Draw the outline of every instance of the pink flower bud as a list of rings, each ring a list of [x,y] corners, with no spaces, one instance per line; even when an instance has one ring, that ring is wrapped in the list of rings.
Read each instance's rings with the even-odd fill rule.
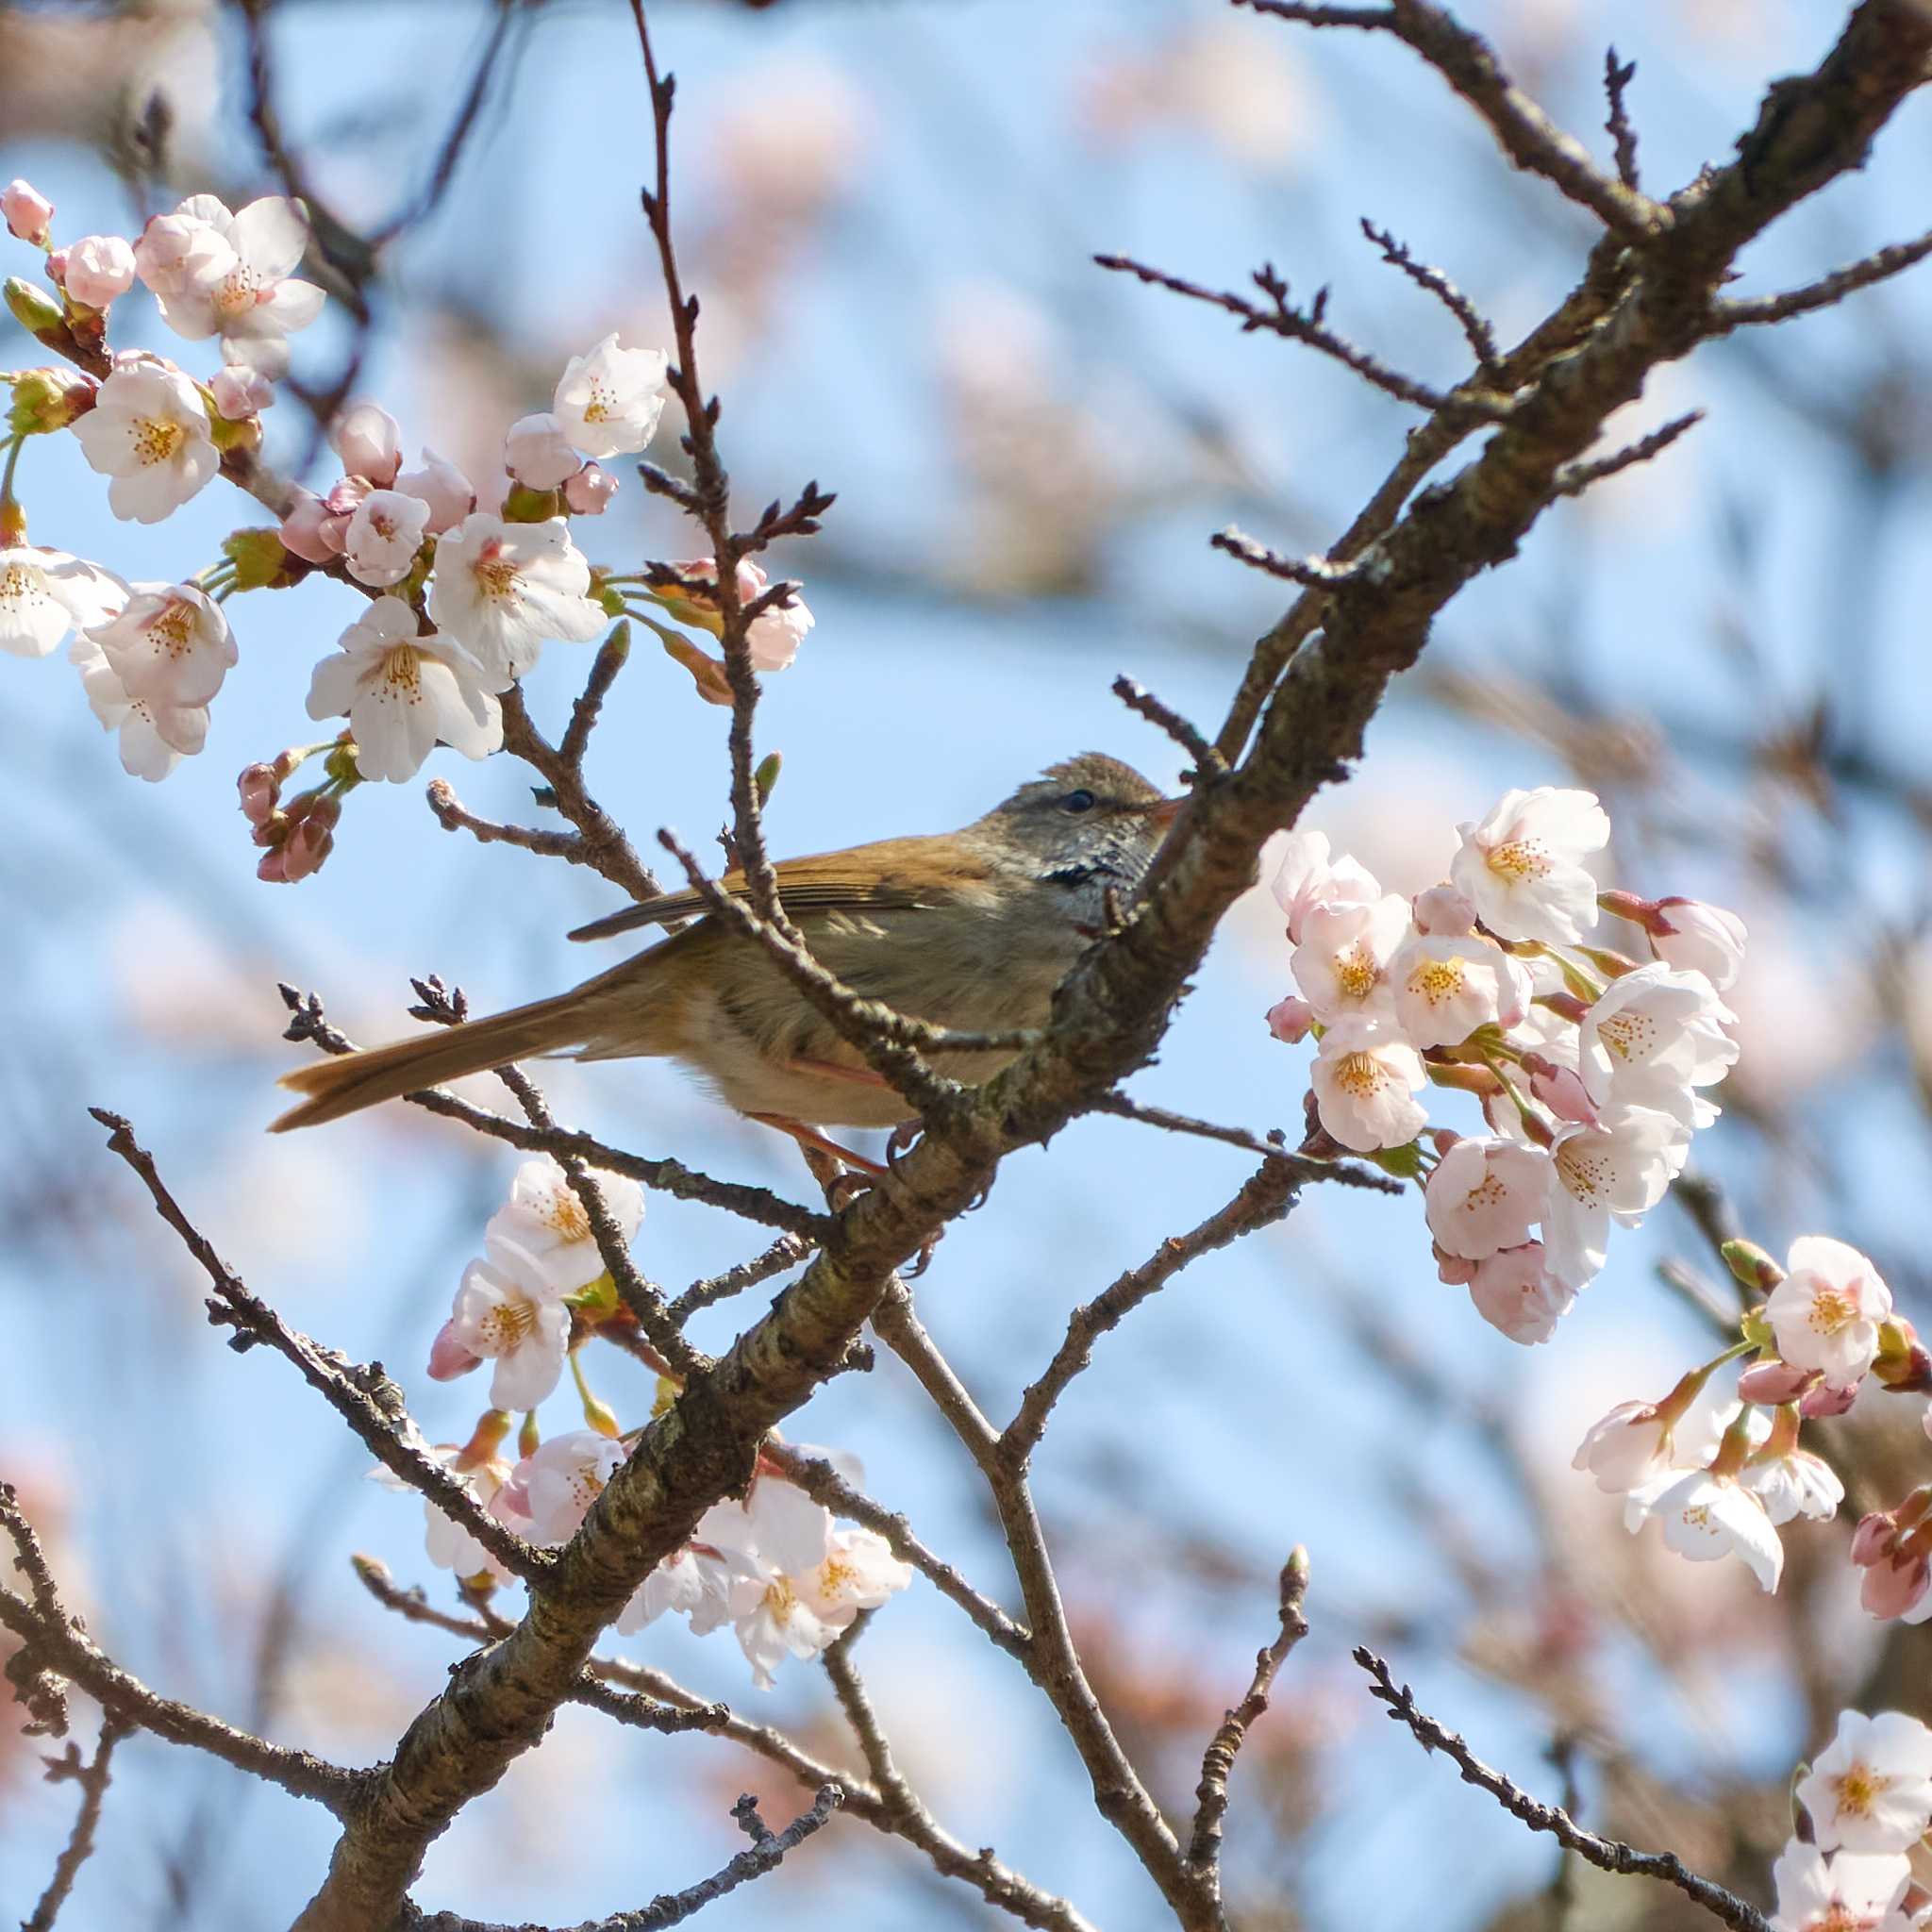
[[[292,826],[282,848],[283,881],[292,883],[319,870],[332,849],[334,830],[341,813],[339,801],[311,792],[294,804],[301,810],[291,810]]]
[[[56,285],[64,288],[67,260],[67,251],[63,249],[51,252],[47,258],[46,267],[49,275]]]
[[[258,864],[257,876],[259,881],[273,883],[289,883],[284,867],[284,852],[280,846],[265,853]]]
[[[581,469],[565,480],[563,490],[565,501],[575,514],[589,516],[602,514],[617,492],[621,480],[594,461],[586,461]]]
[[[341,554],[348,518],[332,514],[321,499],[305,493],[279,527],[280,539],[286,549],[309,563],[326,565]]]
[[[244,365],[224,366],[211,377],[209,386],[219,413],[230,422],[254,418],[275,401],[273,383],[258,370]]]
[[[392,484],[400,467],[400,428],[395,419],[373,402],[361,401],[350,405],[331,426],[329,440],[349,475],[365,478],[372,487],[387,488]]]
[[[1860,1604],[1870,1615],[1882,1620],[1905,1616],[1918,1606],[1932,1582],[1932,1568],[1925,1557],[1901,1554],[1874,1562],[1866,1567],[1860,1591]]]
[[[428,505],[430,512],[426,532],[438,535],[462,522],[476,505],[475,491],[459,470],[426,447],[421,451],[422,467],[397,475],[393,488]]]
[[[1693,899],[1672,897],[1656,902],[1653,920],[1647,924],[1653,955],[1674,969],[1703,972],[1719,992],[1726,991],[1736,980],[1742,965],[1747,932],[1743,921],[1730,911]]]
[[[44,246],[56,206],[24,179],[16,177],[0,193],[0,211],[9,231],[14,237],[36,246]]]
[[[379,486],[372,483],[365,475],[348,475],[338,480],[322,499],[325,508],[332,515],[346,519],[352,515]]]
[[[547,490],[558,487],[582,467],[584,459],[570,443],[555,415],[541,411],[517,420],[507,432],[505,441],[505,468],[510,475],[529,489]]]
[[[1756,1363],[1741,1373],[1737,1391],[1742,1400],[1754,1404],[1774,1406],[1797,1400],[1808,1392],[1822,1377],[1822,1371],[1801,1368],[1774,1359]]]
[[[1475,908],[1473,902],[1456,887],[1445,882],[1415,896],[1413,903],[1414,919],[1418,930],[1425,936],[1466,937],[1473,933],[1475,925]]]
[[[1799,1404],[1800,1415],[1807,1419],[1828,1419],[1847,1412],[1853,1406],[1862,1383],[1862,1379],[1845,1388],[1836,1389],[1822,1381],[1802,1397]]]
[[[1850,1550],[1850,1558],[1855,1566],[1868,1567],[1885,1557],[1893,1546],[1896,1539],[1896,1524],[1890,1512],[1872,1512],[1863,1517],[1857,1525]]]
[[[1306,1000],[1290,995],[1267,1010],[1266,1021],[1272,1034],[1278,1040],[1291,1044],[1298,1043],[1307,1037],[1315,1019],[1313,1008]]]
[[[1432,1243],[1432,1249],[1438,1271],[1439,1279],[1448,1285],[1467,1286],[1474,1280],[1478,1264],[1474,1260],[1453,1255],[1437,1243]]]
[[[1524,1054],[1522,1063],[1528,1074],[1531,1096],[1563,1120],[1593,1126],[1599,1125],[1599,1116],[1577,1072],[1554,1063],[1541,1055]]]
[[[268,764],[257,763],[244,768],[237,778],[241,810],[253,825],[265,825],[277,806],[279,797],[279,782],[275,769]]]
[[[444,1324],[434,1339],[427,1362],[427,1374],[432,1380],[452,1380],[477,1368],[482,1358],[465,1347],[458,1336],[456,1324],[453,1319]]]
[[[132,245],[121,237],[93,235],[77,240],[64,251],[65,259],[60,279],[71,299],[89,308],[104,309],[132,286],[136,270]]]

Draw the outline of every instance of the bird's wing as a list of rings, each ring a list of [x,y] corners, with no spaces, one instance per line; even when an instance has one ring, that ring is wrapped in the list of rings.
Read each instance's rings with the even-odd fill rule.
[[[909,909],[950,903],[991,879],[991,868],[960,852],[955,838],[897,838],[831,853],[785,859],[774,865],[781,900],[788,911]],[[598,940],[636,929],[705,915],[709,910],[698,891],[687,890],[642,901],[571,931],[573,941]],[[716,883],[735,898],[747,898],[750,889],[742,872],[734,869]]]

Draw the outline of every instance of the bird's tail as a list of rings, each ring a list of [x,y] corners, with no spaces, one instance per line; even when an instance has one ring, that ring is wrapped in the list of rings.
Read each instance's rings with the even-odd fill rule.
[[[274,1133],[323,1124],[374,1105],[516,1060],[584,1043],[587,1034],[584,1003],[575,991],[427,1035],[317,1061],[283,1075],[279,1084],[305,1096],[301,1103],[270,1124]]]

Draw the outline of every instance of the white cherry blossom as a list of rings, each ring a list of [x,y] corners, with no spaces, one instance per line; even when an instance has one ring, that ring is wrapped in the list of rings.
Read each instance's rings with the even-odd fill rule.
[[[1543,1231],[1552,1273],[1568,1286],[1579,1290],[1604,1267],[1611,1216],[1629,1225],[1657,1205],[1685,1162],[1690,1130],[1667,1114],[1633,1107],[1605,1117],[1599,1125],[1567,1122],[1558,1129],[1551,1150],[1554,1180]]]
[[[1551,1162],[1545,1152],[1498,1138],[1459,1139],[1441,1156],[1425,1187],[1425,1217],[1435,1242],[1451,1255],[1476,1261],[1528,1241],[1530,1227],[1544,1217],[1551,1183]]]
[[[193,584],[135,583],[119,613],[87,630],[131,697],[163,708],[208,706],[218,692],[227,672],[239,659],[238,646],[221,607]]]
[[[37,658],[50,655],[71,630],[84,630],[105,620],[125,601],[129,587],[114,574],[62,552],[22,545],[0,548],[0,648],[13,655]]]
[[[341,637],[341,651],[316,665],[307,705],[311,719],[348,716],[358,748],[356,765],[364,778],[401,781],[414,775],[439,739],[474,759],[501,748],[501,709],[491,681],[458,645],[437,633],[418,634],[416,613],[398,597],[378,598]]]
[[[92,469],[109,476],[108,504],[116,517],[146,524],[158,522],[193,496],[211,479],[220,466],[208,412],[192,383],[179,372],[154,361],[137,360],[119,364],[102,384],[94,407],[70,425]]]
[[[1908,1853],[1932,1824],[1932,1729],[1907,1714],[1890,1710],[1868,1717],[1852,1709],[1841,1712],[1834,1738],[1796,1787],[1795,1796],[1811,1819],[1817,1847],[1825,1853],[1840,1847],[1853,1854]]]
[[[1412,1098],[1426,1078],[1419,1054],[1398,1035],[1377,1028],[1358,1018],[1338,1021],[1324,1035],[1309,1074],[1323,1127],[1340,1143],[1357,1153],[1398,1146],[1412,1141],[1427,1123],[1426,1110]]]
[[[511,425],[505,437],[504,469],[517,481],[533,490],[549,490],[558,487],[582,467],[583,459],[573,446],[557,418],[547,411],[525,416]]]
[[[1575,1291],[1557,1281],[1546,1270],[1543,1244],[1534,1241],[1497,1252],[1475,1262],[1468,1286],[1472,1301],[1484,1320],[1512,1341],[1527,1345],[1549,1341],[1560,1318],[1574,1303]]]
[[[79,669],[87,700],[103,728],[118,732],[120,756],[125,771],[153,783],[173,772],[183,757],[198,753],[205,744],[208,723],[208,708],[151,702],[131,697],[93,638],[82,633],[70,644],[69,658]]]
[[[347,522],[342,551],[349,570],[361,583],[384,589],[400,582],[413,568],[430,519],[430,506],[415,497],[392,489],[375,489],[362,498]]]
[[[1507,1030],[1519,1024],[1528,1008],[1533,988],[1528,971],[1498,948],[1479,939],[1418,933],[1408,938],[1389,961],[1387,972],[1397,1024],[1419,1049],[1459,1044],[1481,1026],[1495,1025]]]
[[[1892,1299],[1887,1286],[1865,1255],[1844,1243],[1824,1236],[1806,1236],[1794,1241],[1789,1252],[1787,1277],[1773,1290],[1764,1306],[1783,1359],[1795,1367],[1820,1370],[1834,1389],[1853,1388],[1871,1368],[1878,1348],[1878,1324],[1892,1313]]]
[[[552,406],[557,422],[573,445],[588,457],[603,458],[643,451],[655,433],[662,411],[668,358],[661,351],[621,348],[614,330],[586,354],[571,358],[556,388]]]
[[[1357,860],[1345,855],[1331,861],[1329,841],[1325,832],[1291,830],[1282,842],[1280,861],[1270,888],[1287,916],[1290,940],[1299,944],[1307,915],[1317,908],[1373,903],[1383,896],[1379,884]]]
[[[494,1512],[532,1541],[550,1547],[568,1541],[627,1454],[624,1443],[586,1428],[544,1441],[537,1450],[517,1463],[495,1500]]]
[[[1740,1056],[1738,1043],[1725,1029],[1736,1022],[1702,973],[1680,972],[1659,962],[1641,967],[1614,979],[1583,1017],[1578,1035],[1579,1071],[1591,1100],[1600,1108],[1612,1104],[1651,1108],[1673,1115],[1689,1127],[1707,1126],[1718,1112],[1696,1090],[1719,1083]]]
[[[425,1498],[425,1549],[430,1561],[464,1579],[485,1576],[497,1583],[510,1582],[510,1573],[476,1541],[471,1532],[431,1500]],[[464,1452],[460,1445],[440,1444],[426,1450],[432,1458],[459,1476],[480,1506],[497,1515],[495,1505],[509,1473],[508,1463],[492,1457],[463,1470],[455,1466]],[[370,1479],[399,1492],[417,1494],[415,1488],[380,1464],[367,1472]]]
[[[566,524],[558,518],[537,524],[509,524],[479,510],[438,538],[429,611],[439,626],[462,642],[493,678],[510,680],[535,666],[545,640],[589,641],[608,622],[602,607],[588,596],[590,566],[571,541]]]
[[[1395,1016],[1389,967],[1409,929],[1409,907],[1399,895],[1386,895],[1373,902],[1313,908],[1302,920],[1302,938],[1291,958],[1291,970],[1304,996],[1325,1025],[1350,1016],[1387,1022]]]
[[[475,506],[475,492],[466,477],[452,464],[425,446],[422,449],[419,468],[395,475],[393,488],[426,504],[429,510],[426,530],[435,536],[461,522]]]
[[[1792,1840],[1786,1846],[1772,1870],[1778,1907],[1771,1922],[1776,1932],[1906,1932],[1909,1922],[1899,1906],[1911,1878],[1911,1865],[1904,1855],[1859,1855],[1842,1851],[1828,1858],[1818,1846]]]
[[[513,1242],[495,1236],[487,1241],[487,1256],[467,1265],[455,1297],[451,1317],[432,1352],[432,1374],[441,1350],[443,1362],[453,1366],[462,1355],[469,1357],[466,1367],[484,1359],[495,1362],[491,1395],[492,1407],[509,1411],[534,1408],[553,1391],[561,1376],[570,1336],[571,1315],[530,1257]]]
[[[1695,899],[1674,897],[1656,902],[1654,912],[1668,925],[1665,931],[1647,930],[1653,956],[1679,971],[1702,973],[1720,994],[1734,984],[1741,969],[1747,935],[1744,922],[1735,913]]]
[[[1809,1452],[1794,1446],[1781,1453],[1749,1460],[1740,1474],[1740,1484],[1759,1499],[1774,1524],[1780,1525],[1800,1516],[1820,1521],[1834,1518],[1844,1497],[1843,1484],[1827,1463]]]
[[[1667,1546],[1693,1560],[1713,1560],[1733,1553],[1742,1558],[1766,1592],[1775,1591],[1781,1572],[1784,1547],[1762,1502],[1734,1476],[1720,1475],[1707,1469],[1687,1474],[1655,1498],[1649,1511],[1661,1523]]]
[[[509,1199],[489,1221],[487,1235],[513,1241],[556,1294],[566,1295],[591,1283],[607,1271],[588,1214],[561,1166],[547,1155],[522,1162],[513,1179]],[[626,1243],[635,1237],[644,1212],[643,1191],[635,1179],[593,1169],[591,1175]]]
[[[1483,924],[1503,939],[1560,944],[1575,942],[1597,923],[1597,883],[1583,859],[1607,843],[1609,822],[1592,792],[1543,787],[1528,791],[1511,789],[1482,821],[1459,826],[1463,842],[1450,867],[1452,882],[1472,901]]]

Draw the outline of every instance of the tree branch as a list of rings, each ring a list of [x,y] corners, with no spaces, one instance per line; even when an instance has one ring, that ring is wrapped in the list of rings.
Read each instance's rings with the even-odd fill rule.
[[[92,1760],[84,1762],[76,1746],[71,1742],[63,1758],[48,1761],[45,1776],[50,1783],[68,1779],[80,1785],[82,1796],[76,1819],[48,1883],[30,1917],[22,1924],[21,1932],[51,1932],[80,1869],[94,1849],[94,1838],[110,1776],[110,1761],[116,1746],[133,1726],[127,1720],[109,1712],[104,1720]]]

